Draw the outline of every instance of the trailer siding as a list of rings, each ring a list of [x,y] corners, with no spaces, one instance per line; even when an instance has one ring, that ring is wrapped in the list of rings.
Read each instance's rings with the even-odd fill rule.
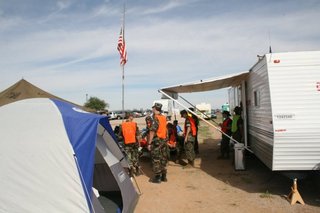
[[[252,68],[246,83],[247,106],[248,126],[248,144],[257,157],[263,162],[272,170],[273,144],[273,134],[272,115],[271,108],[269,83],[267,68],[267,64],[265,59],[262,59]]]
[[[320,107],[320,52],[299,52],[272,54],[267,54],[266,58],[268,66],[268,70],[272,108],[272,116],[274,128],[273,159],[273,166],[272,170],[284,171],[285,170],[312,170],[319,167],[320,159],[320,115],[319,111]]]

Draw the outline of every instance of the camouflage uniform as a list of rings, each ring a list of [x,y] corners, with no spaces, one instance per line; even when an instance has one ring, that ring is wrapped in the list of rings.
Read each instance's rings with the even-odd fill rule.
[[[189,162],[193,162],[195,158],[194,144],[196,139],[196,137],[194,136],[192,136],[191,131],[188,136],[184,145],[184,146],[186,157]],[[185,123],[185,127],[188,128],[188,127],[191,128],[191,124],[189,119],[187,118],[186,117]]]
[[[151,151],[152,161],[153,172],[157,175],[162,174],[166,174],[166,168],[168,161],[169,153],[169,149],[166,142],[166,139],[161,139],[156,136],[156,133],[158,129],[159,125],[159,120],[157,119],[153,116],[151,124],[148,128],[149,131],[154,131],[155,133],[154,137],[152,141]]]
[[[131,168],[138,169],[139,167],[139,144],[137,143],[133,143],[131,144],[125,144],[124,146],[124,150],[127,156],[129,165]]]
[[[194,119],[196,127],[196,134],[195,139],[193,145],[194,143],[194,150],[196,154],[199,154],[199,147],[198,138],[198,134],[199,118],[197,116],[191,113],[189,114],[188,112],[188,116],[192,117]],[[190,110],[194,112],[194,108],[189,108]]]
[[[125,144],[124,141],[124,139],[122,133],[122,127],[120,124],[119,135],[120,137],[123,141],[123,148],[127,158],[128,162],[128,163],[130,167],[133,171],[133,172],[137,173],[139,169],[139,144],[138,142],[129,144]],[[140,129],[136,128],[136,136],[139,135],[139,130]]]

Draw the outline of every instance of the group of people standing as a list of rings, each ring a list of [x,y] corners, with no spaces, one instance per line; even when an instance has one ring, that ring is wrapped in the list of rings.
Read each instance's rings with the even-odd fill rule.
[[[233,119],[230,118],[231,114],[227,111],[223,111],[222,114],[223,118],[223,122],[220,124],[222,133],[222,139],[220,145],[220,156],[218,156],[218,159],[229,159],[230,147],[230,138],[234,139],[236,142],[243,143],[243,138],[244,140],[243,133],[244,135],[243,126],[243,121],[241,117],[241,107],[237,106],[236,108],[235,106],[234,112]]]
[[[150,152],[152,160],[152,168],[154,175],[149,181],[153,183],[167,182],[167,166],[170,155],[170,148],[174,148],[177,152],[178,158],[176,162],[180,160],[182,147],[184,148],[189,167],[193,167],[196,153],[198,150],[194,148],[194,145],[197,141],[198,121],[188,114],[186,110],[182,110],[180,113],[185,120],[184,130],[181,129],[176,120],[175,120],[173,124],[167,122],[166,116],[161,113],[162,104],[156,102],[152,108],[152,115],[146,117],[147,139],[147,147]],[[136,122],[133,121],[133,116],[129,115],[127,121],[123,122],[119,128],[118,135],[124,142],[124,150],[127,156],[132,174],[139,175],[141,170],[139,163],[139,130]]]
[[[184,130],[181,130],[178,125],[176,120],[173,124],[167,123],[166,116],[162,115],[161,112],[162,105],[156,102],[152,108],[153,115],[146,118],[147,124],[148,134],[147,138],[148,148],[151,152],[152,164],[152,169],[155,177],[150,178],[150,182],[155,183],[167,182],[167,164],[170,157],[170,148],[173,148],[177,150],[178,161],[180,160],[182,147],[183,145],[189,167],[193,167],[195,158],[194,143],[196,139],[197,133],[197,129],[195,120],[190,116],[188,114],[186,110],[180,111],[181,117],[185,118]],[[179,142],[182,138],[182,143]],[[181,134],[183,131],[183,137]]]
[[[183,131],[175,120],[173,124],[167,122],[166,116],[161,113],[162,104],[156,102],[152,108],[152,115],[146,116],[147,140],[147,147],[151,154],[152,162],[152,168],[154,176],[150,178],[150,182],[155,183],[167,182],[167,166],[170,155],[170,148],[177,150],[177,164],[181,159],[181,151],[183,147],[188,162],[187,167],[194,167],[194,161],[196,156],[199,152],[198,139],[198,129],[199,121],[197,117],[192,114],[189,114],[185,109],[180,112],[181,117],[185,119],[184,127]],[[124,144],[124,150],[127,156],[132,174],[139,175],[141,171],[139,163],[139,130],[136,122],[133,121],[133,116],[129,115],[127,121],[122,123],[119,130],[118,136],[123,138]],[[242,142],[243,130],[243,122],[241,116],[241,108],[237,106],[234,110],[235,114],[231,120],[229,111],[223,111],[223,122],[221,126],[222,135],[221,146],[219,159],[225,158],[229,158],[229,145],[230,137],[239,142]]]

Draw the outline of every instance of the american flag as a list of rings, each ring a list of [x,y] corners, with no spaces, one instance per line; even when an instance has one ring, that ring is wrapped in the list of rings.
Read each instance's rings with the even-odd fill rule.
[[[119,37],[118,41],[118,45],[117,48],[120,54],[120,65],[125,65],[127,61],[127,54],[125,42],[124,37],[123,28],[121,28]]]

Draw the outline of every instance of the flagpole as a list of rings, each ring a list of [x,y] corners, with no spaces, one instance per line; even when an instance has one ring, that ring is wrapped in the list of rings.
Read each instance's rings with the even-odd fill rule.
[[[122,112],[123,118],[122,116],[122,121],[123,123],[125,118],[124,103],[124,65],[126,64],[122,64]],[[122,26],[123,34],[123,41],[125,38],[125,3],[124,1],[123,12]]]
[[[124,65],[120,65],[122,66],[122,111],[123,117],[122,118],[122,122],[124,122],[125,113],[124,110]]]

